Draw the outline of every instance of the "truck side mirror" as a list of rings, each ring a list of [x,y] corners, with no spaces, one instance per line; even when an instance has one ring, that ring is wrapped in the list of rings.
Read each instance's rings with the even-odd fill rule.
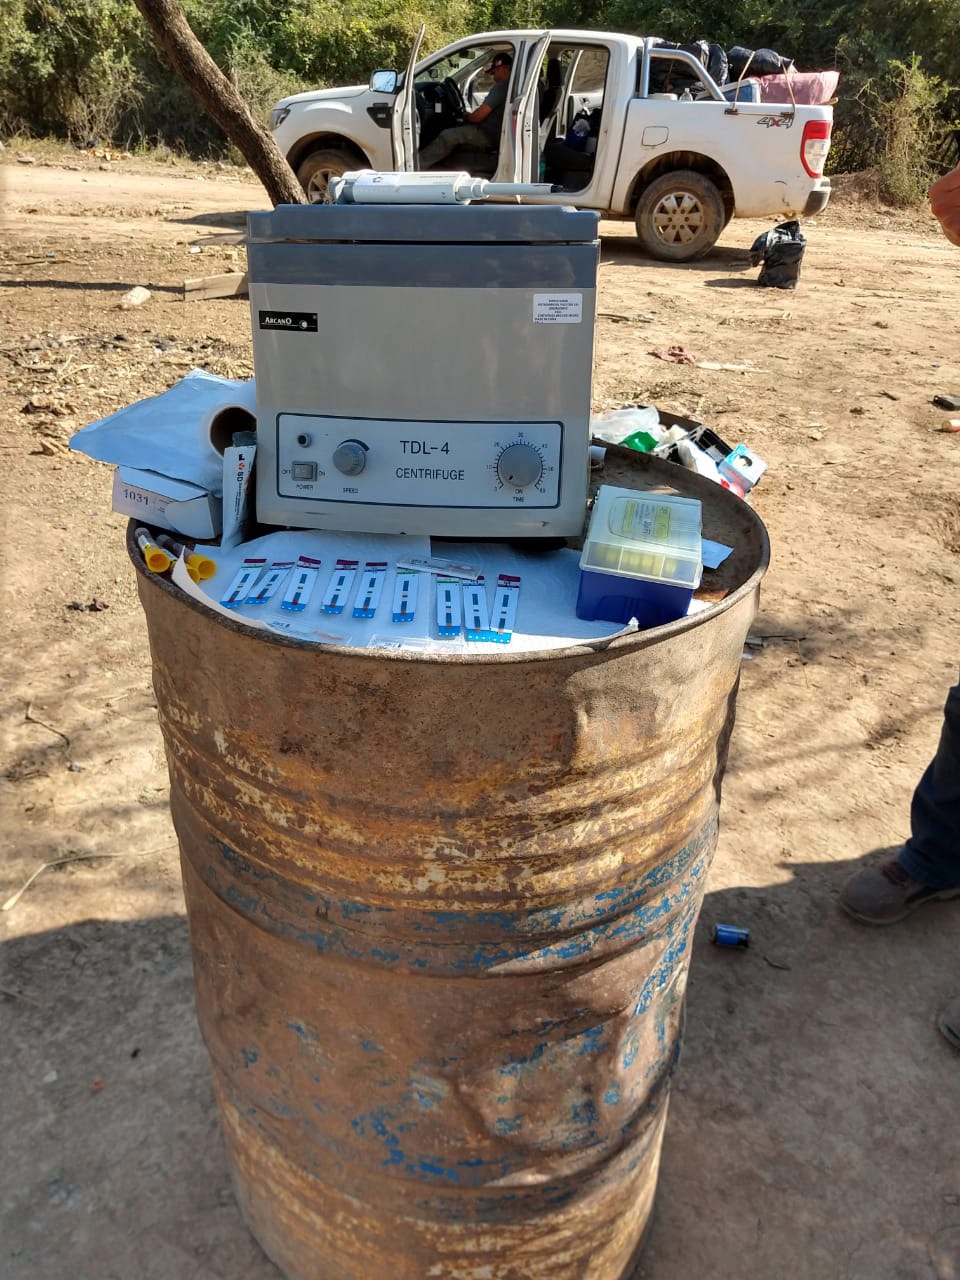
[[[376,70],[370,75],[369,89],[375,92],[393,94],[397,91],[399,77],[397,70]]]

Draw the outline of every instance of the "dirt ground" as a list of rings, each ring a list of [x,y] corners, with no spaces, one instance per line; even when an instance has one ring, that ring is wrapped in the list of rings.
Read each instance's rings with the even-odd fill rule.
[[[960,616],[960,434],[942,434],[934,393],[960,393],[960,257],[927,214],[886,212],[851,192],[812,222],[798,290],[759,290],[745,251],[767,223],[733,223],[708,259],[679,269],[644,260],[625,226],[604,225],[594,398],[597,410],[636,401],[703,418],[730,442],[747,441],[770,465],[753,498],[774,549],[743,674],[720,836],[693,954],[685,1048],[668,1121],[657,1212],[641,1274],[651,1280],[959,1280],[960,1265],[960,1058],[935,1031],[936,1011],[960,989],[960,903],[932,906],[891,930],[863,929],[837,912],[837,890],[862,857],[894,847],[906,834],[910,791],[934,749],[945,691],[956,678]],[[145,629],[122,539],[126,520],[110,511],[111,469],[64,450],[71,431],[200,367],[233,377],[253,374],[246,300],[182,301],[182,280],[243,267],[243,249],[216,237],[241,228],[243,210],[267,207],[262,189],[242,170],[9,148],[0,157],[0,363],[3,639],[0,899],[7,901],[42,863],[98,854],[45,871],[0,918],[0,1114],[0,1274],[11,1280],[267,1280],[278,1275],[246,1233],[232,1199],[204,1053],[193,1015],[190,958]],[[751,929],[750,950],[720,951],[708,941],[717,920]],[[672,364],[649,354],[679,344],[699,362],[750,365],[748,370]],[[153,291],[142,308],[119,310],[120,297],[135,284]]]

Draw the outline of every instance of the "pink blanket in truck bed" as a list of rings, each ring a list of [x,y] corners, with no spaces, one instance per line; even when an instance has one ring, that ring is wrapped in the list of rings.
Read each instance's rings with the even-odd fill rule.
[[[793,72],[788,75],[772,75],[759,78],[760,94],[760,102],[788,103],[792,101],[790,91],[792,87],[794,100],[799,104],[817,105],[829,102],[836,94],[840,73],[834,69],[815,72]]]

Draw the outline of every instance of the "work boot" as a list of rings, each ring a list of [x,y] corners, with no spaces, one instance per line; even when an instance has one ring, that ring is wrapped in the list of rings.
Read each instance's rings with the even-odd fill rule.
[[[941,1014],[938,1023],[938,1028],[948,1042],[956,1049],[960,1050],[960,996],[949,1003]]]
[[[912,878],[895,859],[878,865],[864,867],[849,878],[842,888],[839,899],[840,906],[854,918],[861,922],[874,925],[885,925],[898,922],[925,903],[960,896],[960,885],[936,889]]]

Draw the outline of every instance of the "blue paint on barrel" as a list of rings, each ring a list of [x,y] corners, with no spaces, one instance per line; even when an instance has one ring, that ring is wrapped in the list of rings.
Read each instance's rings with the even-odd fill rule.
[[[635,884],[605,890],[573,902],[563,909],[544,908],[513,912],[478,912],[456,911],[429,912],[410,919],[408,927],[419,935],[449,937],[459,933],[464,925],[498,934],[526,937],[541,934],[548,938],[560,928],[580,927],[609,918],[613,907],[617,917],[623,917],[627,908],[641,907],[650,894],[664,884],[678,880],[705,851],[703,846],[712,833],[706,832],[646,872]],[[213,878],[214,864],[205,863],[205,873],[222,897],[232,893],[239,908],[247,901],[251,915],[262,911],[279,925],[283,923],[284,908],[322,918],[328,913],[333,921],[365,919],[365,929],[378,922],[387,925],[397,914],[393,908],[372,905],[347,898],[333,899],[308,889],[276,871],[254,864],[212,834],[209,841],[216,847],[224,867],[236,877],[238,886],[249,880],[270,883],[270,903],[222,884]],[[645,920],[651,920],[673,909],[669,895],[657,895]],[[678,892],[685,892],[681,882]]]
[[[518,1144],[495,1159],[476,1156],[456,1161],[430,1143],[430,1131],[416,1118],[437,1115],[449,1092],[441,1073],[458,1069],[464,1053],[420,1057],[413,1075],[381,1071],[365,1078],[371,1097],[382,1101],[355,1116],[315,1095],[310,1106],[311,1165],[320,1177],[327,1159],[335,1158],[355,1167],[375,1164],[427,1185],[477,1191],[523,1171],[530,1158],[525,1142],[524,1103],[549,1091],[551,1078],[581,1080],[551,1129],[550,1144],[557,1153],[595,1151],[598,1162],[614,1156],[659,1109],[661,1094],[677,1060],[674,997],[663,1000],[685,963],[709,841],[709,833],[668,860],[681,877],[659,901],[650,901],[634,886],[624,886],[616,893],[605,891],[576,903],[571,914],[580,921],[581,933],[544,947],[511,912],[494,913],[499,926],[511,921],[511,943],[463,948],[454,962],[429,952],[423,962],[454,979],[459,972],[484,973],[499,959],[519,963],[579,955],[590,957],[598,947],[628,945],[655,948],[657,957],[634,992],[627,1025],[609,1018],[599,1021],[590,1006],[573,1004],[563,1017],[534,1016],[530,1026],[506,1026],[499,1035],[499,1060],[488,1068],[510,1088],[490,1091],[484,1122],[500,1140]],[[353,957],[366,967],[403,967],[406,947],[402,940],[372,942],[346,922],[371,915],[353,912],[327,895],[330,917],[309,936],[322,939],[324,954]],[[244,888],[247,859],[223,857],[217,879],[231,873],[242,878],[233,895],[224,892],[224,900],[246,905],[269,932],[297,936],[293,920],[276,909],[264,914],[255,895]],[[304,1015],[288,1017],[283,1024],[308,1058],[335,1062],[343,1045],[332,1041],[324,1026]],[[257,1123],[267,1138],[274,1124],[292,1117],[287,1095],[263,1093]],[[354,1036],[358,1049],[371,1064],[384,1062],[386,1050],[381,1039],[360,1031]],[[481,1208],[453,1201],[435,1210],[448,1222],[472,1220]],[[558,1206],[574,1193],[560,1182],[538,1186],[541,1203]],[[638,1021],[652,1010],[655,1051],[642,1055]],[[459,913],[445,912],[450,930],[446,950],[457,947]],[[614,1130],[600,1124],[600,1107],[622,1116]],[[507,1200],[489,1197],[493,1220],[508,1212]],[[422,930],[421,948],[440,936],[435,920]],[[244,1045],[241,1052],[245,1068],[257,1062],[256,1050]],[[310,1070],[311,1088],[324,1089],[325,1076]],[[571,1075],[563,1063],[579,1061],[585,1066]]]
[[[666,920],[692,896],[698,898],[706,860],[712,848],[713,830],[707,830],[641,878],[638,884],[592,894],[572,903],[564,912],[550,911],[480,913],[450,912],[422,913],[407,925],[424,940],[416,942],[393,938],[389,946],[370,938],[367,932],[373,920],[388,928],[394,913],[389,909],[369,907],[351,900],[322,898],[320,927],[303,928],[305,915],[318,925],[316,898],[274,871],[256,869],[222,841],[211,838],[221,856],[220,873],[207,877],[212,889],[236,910],[253,917],[272,934],[314,947],[319,952],[392,967],[470,975],[516,961],[547,963],[579,960],[594,954],[606,944],[646,944],[655,936],[655,925]],[[475,931],[490,931],[502,939],[497,944],[465,945],[458,941],[467,922]],[[269,906],[251,892],[246,879],[271,880],[274,897]],[[675,890],[647,901],[650,892],[669,879],[675,880]],[[547,941],[562,923],[565,931],[573,931],[561,942]],[[351,925],[361,917],[365,921],[362,931]],[[673,958],[683,955],[683,945]]]
[[[584,1042],[577,1049],[578,1054],[583,1055],[604,1052],[609,1045],[605,1026],[594,1026],[584,1031],[579,1038]]]
[[[498,1117],[495,1122],[495,1129],[498,1134],[502,1136],[519,1133],[523,1126],[523,1119],[519,1116],[511,1117]]]

